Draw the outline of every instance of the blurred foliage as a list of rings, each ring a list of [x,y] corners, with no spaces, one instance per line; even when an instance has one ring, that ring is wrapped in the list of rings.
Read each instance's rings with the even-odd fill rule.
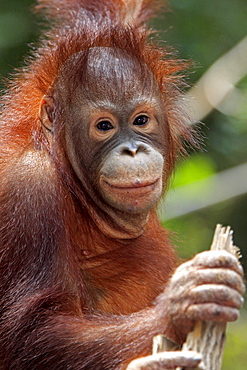
[[[247,5],[246,0],[219,0],[215,1],[195,0],[170,0],[170,9],[165,15],[152,21],[155,29],[159,30],[163,40],[160,45],[173,45],[181,58],[192,60],[194,64],[188,75],[186,82],[193,85],[214,62],[247,35]],[[182,162],[178,167],[173,186],[181,186],[206,177],[217,172],[237,165],[247,160],[247,106],[245,102],[247,98],[247,76],[239,83],[237,87],[241,93],[241,99],[232,102],[234,109],[227,115],[215,110],[203,120],[204,124],[202,128],[203,133],[206,138],[203,152],[192,154],[190,159]],[[241,249],[245,266],[247,266],[247,249],[246,245],[247,233],[246,217],[247,213],[247,194],[246,194],[178,218],[166,221],[165,225],[176,233],[178,237],[174,236],[181,258],[187,258],[200,251],[209,248],[216,223],[220,223],[231,226],[234,231],[234,241]],[[0,75],[6,77],[16,67],[20,67],[23,63],[23,55],[28,55],[29,45],[37,40],[39,32],[39,20],[28,9],[35,4],[30,0],[0,0]],[[230,370],[233,364],[240,370],[246,369],[247,355],[246,349],[247,343],[247,327],[244,310],[241,320],[235,324],[229,325],[228,343],[223,366],[223,370]],[[245,178],[236,181],[247,181]],[[0,85],[3,87],[3,78]]]
[[[183,58],[191,59],[196,66],[189,75],[189,81],[190,85],[197,81],[214,62],[247,35],[247,5],[246,0],[220,0],[214,2],[199,0],[170,0],[170,10],[162,19],[155,23],[156,28],[160,29],[166,44],[175,46],[179,51],[179,55]],[[247,160],[247,105],[244,99],[237,101],[232,115],[226,115],[216,110],[203,120],[202,130],[205,137],[203,151],[202,153],[193,153],[187,163],[182,162],[175,178],[175,185],[182,185],[199,179],[211,174],[234,166]],[[247,231],[246,227],[247,205],[247,194],[246,194],[180,218],[176,220],[171,220],[166,223],[173,229],[177,230],[184,250],[188,249],[186,256],[190,255],[190,247],[193,242],[193,250],[208,249],[213,231],[216,223],[228,224],[234,229],[234,241],[241,249],[245,265],[247,261],[247,250],[246,243]],[[242,97],[247,98],[247,76],[236,86],[242,92]],[[239,181],[247,181],[247,179],[243,178]]]
[[[214,2],[202,0],[171,0],[171,11],[154,25],[162,31],[163,39],[170,45],[174,45],[182,58],[191,59],[195,67],[189,75],[189,84],[194,84],[214,62],[247,35],[247,5],[246,0],[218,0]],[[181,186],[234,166],[247,161],[247,76],[237,86],[243,98],[235,102],[232,114],[226,115],[216,110],[203,120],[204,125],[202,129],[206,139],[203,153],[193,153],[190,159],[181,163],[176,172],[174,186]],[[245,270],[247,270],[247,194],[246,194],[181,217],[167,221],[165,225],[176,232],[175,242],[178,247],[178,251],[181,257],[185,259],[202,250],[209,249],[216,224],[230,225],[234,231],[234,241],[241,249]],[[246,312],[243,308],[241,319],[236,323],[228,325],[227,343],[222,370],[229,370],[235,367],[239,370],[246,370],[247,356],[247,321]],[[235,180],[247,182],[246,178]]]
[[[174,178],[172,186],[175,187],[179,186],[183,186],[206,178],[212,175],[216,172],[215,162],[208,156],[204,154],[199,153],[195,155],[191,155],[190,159],[185,161],[180,162],[179,166],[176,170],[176,175]]]

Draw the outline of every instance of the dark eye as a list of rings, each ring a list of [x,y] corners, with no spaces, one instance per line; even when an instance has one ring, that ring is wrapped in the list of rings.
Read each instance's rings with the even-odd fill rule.
[[[101,131],[107,131],[113,129],[113,127],[110,121],[104,120],[106,121],[101,121],[97,124],[97,128]]]
[[[144,115],[139,115],[141,116],[136,117],[133,123],[133,125],[139,126],[143,126],[147,124],[149,120],[148,116]]]

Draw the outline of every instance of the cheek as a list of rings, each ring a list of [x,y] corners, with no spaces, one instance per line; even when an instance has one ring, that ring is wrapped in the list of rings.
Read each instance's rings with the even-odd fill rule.
[[[143,153],[138,154],[132,157],[127,155],[117,156],[113,155],[109,157],[103,166],[100,175],[99,185],[101,195],[107,203],[113,207],[125,212],[138,213],[147,211],[156,205],[162,193],[162,181],[163,165],[164,163],[162,155],[153,149],[149,154]]]

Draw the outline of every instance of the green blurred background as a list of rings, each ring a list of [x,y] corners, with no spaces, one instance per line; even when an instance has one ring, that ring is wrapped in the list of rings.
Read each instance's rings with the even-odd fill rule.
[[[191,153],[190,158],[182,161],[178,164],[171,190],[167,196],[167,203],[161,205],[162,210],[161,215],[162,222],[174,233],[174,239],[181,258],[187,258],[202,250],[209,249],[216,224],[230,225],[234,231],[234,243],[240,247],[243,256],[242,261],[247,270],[247,224],[246,220],[247,210],[247,43],[247,0],[219,0],[215,1],[197,0],[171,0],[169,12],[152,21],[153,26],[160,31],[161,45],[171,45],[177,50],[179,57],[192,60],[193,64],[186,79],[188,86],[198,86],[193,92],[195,96],[201,93],[196,118],[204,122],[200,129],[205,137],[203,151]],[[30,0],[0,0],[0,87],[3,88],[3,79],[13,73],[14,69],[23,65],[23,56],[27,56],[31,45],[38,39],[40,22],[29,10],[34,3]],[[224,358],[223,369],[230,370],[233,366],[239,370],[245,370],[247,361],[247,314],[243,308],[240,320],[228,326],[227,345]],[[188,99],[188,103],[194,115],[195,100]],[[208,104],[209,98],[211,106],[205,114],[205,108]],[[220,104],[217,99],[222,92]],[[212,68],[217,60],[217,69]],[[197,83],[203,77],[203,83]],[[222,81],[226,82],[222,87]]]

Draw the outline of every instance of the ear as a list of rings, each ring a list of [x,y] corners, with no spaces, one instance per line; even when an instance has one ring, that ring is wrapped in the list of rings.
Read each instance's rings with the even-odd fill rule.
[[[50,140],[52,135],[53,135],[53,111],[54,107],[53,105],[53,101],[52,97],[44,96],[41,101],[39,111],[39,117],[43,131],[48,140]]]

